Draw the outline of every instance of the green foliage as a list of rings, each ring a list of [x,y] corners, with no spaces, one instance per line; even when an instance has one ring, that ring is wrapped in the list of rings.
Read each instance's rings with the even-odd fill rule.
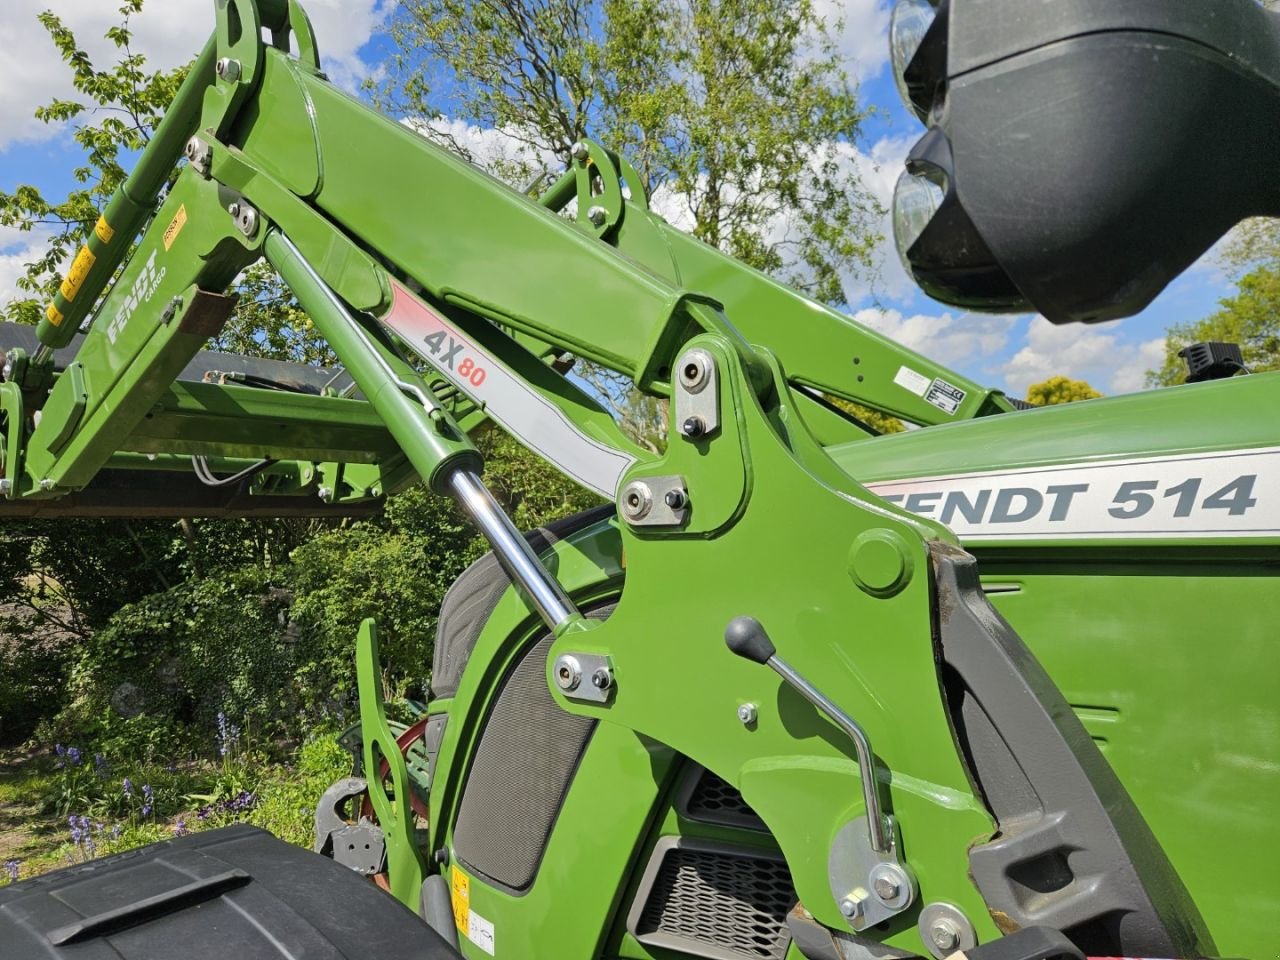
[[[174,717],[211,730],[220,711],[235,717],[266,734],[273,734],[306,704],[290,682],[305,656],[285,630],[291,597],[279,573],[255,567],[248,567],[188,582],[121,608],[106,627],[85,640],[69,686],[72,702],[61,720],[75,729],[84,729],[87,723],[110,715],[144,712],[156,717]]]
[[[0,744],[20,742],[32,733],[38,722],[48,714],[50,705],[59,702],[74,652],[72,636],[59,631],[35,626],[32,618],[10,618],[11,628],[16,625],[18,632],[9,629],[0,634]]]
[[[117,63],[105,70],[96,68],[58,15],[48,10],[38,16],[62,59],[71,69],[73,85],[83,99],[54,101],[37,109],[35,117],[49,124],[71,123],[75,140],[84,150],[86,161],[72,172],[78,186],[62,199],[48,198],[32,185],[20,185],[11,193],[0,191],[0,224],[28,231],[38,227],[51,229],[49,245],[43,257],[31,264],[17,285],[32,296],[14,301],[4,309],[5,319],[35,323],[60,279],[60,263],[83,242],[109,197],[125,179],[127,156],[143,148],[186,73],[187,67],[162,71],[147,71],[144,57],[132,51],[129,18],[141,10],[143,0],[127,0],[119,9],[123,22],[106,33],[118,52]]]
[[[331,732],[314,734],[300,749],[296,767],[280,769],[262,787],[262,799],[248,817],[249,822],[268,830],[281,839],[300,846],[310,846],[314,835],[314,808],[323,791],[336,780],[351,773],[351,756],[336,743]]]
[[[837,397],[827,395],[827,400],[876,432],[881,435],[904,432],[906,428],[902,421],[896,418],[860,404]]]
[[[1026,402],[1038,406],[1044,406],[1069,403],[1099,398],[1104,396],[1085,381],[1071,379],[1058,374],[1040,383],[1033,384],[1027,388]]]
[[[424,122],[451,117],[493,128],[517,150],[517,159],[492,163],[493,173],[521,184],[550,156],[566,158],[574,141],[590,134],[633,162],[648,193],[681,198],[698,238],[829,303],[843,303],[840,275],[869,269],[879,209],[854,172],[850,148],[866,116],[833,41],[833,30],[809,0],[499,0],[407,0],[399,5],[390,30],[399,48],[382,91],[385,105]],[[473,159],[479,159],[441,123],[425,122],[418,129]]]
[[[1272,258],[1259,263],[1239,278],[1236,294],[1219,300],[1219,309],[1209,316],[1198,321],[1171,326],[1167,332],[1164,364],[1159,369],[1148,371],[1147,379],[1150,386],[1168,386],[1183,383],[1186,377],[1186,364],[1177,352],[1191,344],[1208,341],[1232,342],[1241,346],[1245,364],[1254,373],[1280,369],[1280,253],[1273,253]]]

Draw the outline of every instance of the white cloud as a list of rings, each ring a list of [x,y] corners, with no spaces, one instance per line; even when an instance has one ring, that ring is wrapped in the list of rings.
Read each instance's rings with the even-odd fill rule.
[[[35,17],[43,10],[51,8],[75,34],[81,47],[99,67],[113,62],[119,51],[103,36],[110,27],[119,24],[118,4],[104,0],[4,0],[0,7],[0,78],[0,151],[15,143],[45,139],[57,133],[57,129],[34,120],[33,111],[55,97],[74,97],[68,66],[61,60],[47,34]],[[370,69],[359,58],[360,49],[389,16],[394,0],[311,0],[305,6],[312,19],[325,68],[335,82],[351,89]],[[134,33],[133,52],[145,55],[149,69],[171,68],[192,59],[200,50],[214,27],[214,10],[212,0],[152,0],[129,23]]]
[[[841,56],[846,62],[851,75],[859,80],[867,80],[879,73],[889,59],[888,30],[892,4],[883,0],[817,0],[816,7],[818,13],[829,23],[844,21],[837,40]]]
[[[904,315],[900,310],[873,308],[858,310],[853,316],[856,321],[870,327],[908,348],[940,364],[971,367],[975,359],[989,356],[1003,349],[1007,344],[1011,330],[1018,321],[1015,317],[976,314]]]
[[[440,118],[429,120],[418,118],[403,118],[400,123],[431,139],[445,138],[467,152],[477,166],[490,171],[512,164],[525,164],[536,170],[545,169],[558,173],[564,169],[567,161],[548,150],[538,150],[497,128],[482,127],[456,118]]]
[[[1140,342],[1124,342],[1118,335],[1122,321],[1086,327],[1077,324],[1057,326],[1037,316],[1030,324],[1025,345],[1003,367],[1006,387],[1016,395],[1025,394],[1027,387],[1057,374],[1087,381],[1098,390],[1110,394],[1133,392],[1143,388],[1147,369],[1157,368],[1163,361],[1165,339],[1161,338]]]
[[[29,295],[17,288],[17,280],[25,274],[27,265],[43,255],[48,236],[48,230],[38,228],[30,232],[22,232],[12,227],[0,227],[0,308],[6,306],[11,300]]]

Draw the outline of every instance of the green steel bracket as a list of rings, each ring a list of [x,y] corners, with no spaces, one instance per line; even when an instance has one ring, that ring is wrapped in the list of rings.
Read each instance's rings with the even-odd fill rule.
[[[370,618],[363,620],[358,633],[356,657],[364,765],[370,800],[384,836],[391,894],[416,913],[422,884],[426,874],[426,865],[417,846],[415,818],[410,801],[410,782],[406,763],[387,721],[381,687],[380,657],[376,622]],[[388,795],[384,778],[377,776],[384,762],[387,766],[393,794]]]
[[[216,139],[225,139],[240,108],[254,93],[260,80],[264,45],[262,39],[263,24],[257,0],[216,0],[216,53],[214,82],[205,89],[200,127]]]
[[[619,515],[626,518],[639,508],[680,490],[685,505],[672,512],[684,512],[684,522],[669,524],[653,523],[653,513],[645,515],[649,522],[632,524],[636,535],[642,537],[715,537],[740,516],[749,499],[753,473],[743,413],[747,401],[738,391],[745,385],[736,378],[719,374],[738,359],[726,338],[718,334],[706,334],[688,341],[676,362],[671,389],[670,428],[666,455],[656,463],[653,457],[627,474],[618,496]],[[703,382],[685,375],[695,369]],[[685,384],[691,382],[698,388],[690,393]],[[685,420],[691,420],[687,434],[683,430]]]
[[[3,477],[2,492],[5,499],[11,499],[23,485],[25,437],[26,426],[22,391],[17,383],[5,382],[0,384],[0,411],[4,416],[4,434],[3,457]]]
[[[734,489],[740,441],[750,453],[749,508],[708,537],[680,546],[620,514],[621,545],[627,559],[625,591],[613,616],[589,633],[556,638],[547,659],[550,666],[563,654],[608,656],[613,666],[612,697],[606,704],[567,697],[547,674],[556,700],[568,711],[621,725],[681,752],[738,786],[777,838],[789,863],[800,899],[818,920],[840,930],[847,927],[829,883],[828,858],[838,833],[863,813],[861,783],[850,742],[770,670],[732,656],[722,639],[726,624],[743,614],[756,617],[770,630],[781,654],[867,729],[911,866],[928,897],[957,904],[992,937],[982,898],[967,878],[967,850],[975,838],[991,836],[992,824],[956,753],[934,663],[926,540],[951,540],[944,527],[918,521],[869,495],[836,466],[807,432],[781,366],[765,352],[755,359],[769,377],[764,387],[752,384],[735,351],[717,348],[714,336],[687,345],[714,354],[718,377],[729,384],[741,427],[725,430],[727,417],[695,443],[673,435],[667,458],[651,469],[654,476],[686,472],[694,519],[708,489]],[[905,917],[889,941],[907,947],[917,935]],[[737,716],[742,703],[752,704],[757,718],[748,726]],[[886,556],[896,567],[888,589],[880,581]],[[652,610],[679,629],[653,631]],[[654,703],[681,703],[681,711],[653,710]],[[687,452],[705,441],[708,451],[695,459]],[[712,451],[720,443],[731,451],[722,459]]]
[[[593,236],[602,239],[609,239],[621,225],[625,210],[621,179],[613,156],[602,146],[592,141],[584,140],[574,144],[572,162],[577,200],[576,220],[579,226]]]

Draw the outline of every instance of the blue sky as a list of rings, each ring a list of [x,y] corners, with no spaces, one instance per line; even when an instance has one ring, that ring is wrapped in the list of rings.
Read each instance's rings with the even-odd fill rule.
[[[907,279],[898,262],[886,220],[880,278],[873,292],[862,282],[849,282],[850,311],[860,320],[979,381],[1021,394],[1029,384],[1057,372],[1085,379],[1107,394],[1141,389],[1145,370],[1159,363],[1166,326],[1206,316],[1231,286],[1209,257],[1186,273],[1140,316],[1107,325],[1054,327],[1035,317],[997,317],[963,314],[924,297]],[[66,72],[34,18],[40,9],[51,8],[72,25],[93,56],[107,51],[100,34],[115,20],[115,4],[97,0],[6,0],[0,7],[0,73],[7,81],[0,88],[0,190],[30,182],[55,197],[72,187],[71,170],[82,160],[68,130],[51,131],[31,121],[31,111],[54,95],[67,95]],[[816,0],[823,12],[846,21],[839,45],[859,83],[863,101],[875,108],[854,163],[886,205],[908,149],[924,130],[900,104],[887,61],[888,5],[880,0]],[[390,0],[310,0],[306,6],[314,21],[326,67],[335,81],[349,88],[378,69],[390,46],[382,30],[390,10]],[[194,55],[212,23],[212,0],[152,0],[135,23],[138,48],[157,65],[168,66]],[[41,238],[0,227],[0,302],[13,294],[13,283]]]

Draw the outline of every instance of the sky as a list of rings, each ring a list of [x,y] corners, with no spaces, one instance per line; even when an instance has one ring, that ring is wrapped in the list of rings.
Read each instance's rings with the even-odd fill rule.
[[[1164,333],[1169,325],[1203,318],[1232,287],[1210,254],[1176,281],[1142,315],[1108,324],[1054,326],[1042,318],[981,315],[956,310],[929,299],[913,285],[899,264],[887,218],[878,255],[881,273],[874,289],[851,279],[846,286],[850,313],[858,320],[979,382],[1021,396],[1029,385],[1058,373],[1087,381],[1108,395],[1142,389],[1146,370],[1161,365]],[[103,0],[4,0],[0,7],[0,190],[10,192],[20,184],[33,184],[51,196],[61,196],[73,187],[71,171],[82,159],[67,127],[48,127],[33,118],[35,108],[54,97],[72,95],[67,71],[35,16],[51,8],[73,29],[90,56],[105,60],[112,48],[101,35],[118,20],[117,4]],[[908,149],[925,131],[900,103],[888,62],[889,4],[878,0],[814,0],[828,20],[843,19],[839,48],[859,86],[862,102],[876,109],[851,160],[887,209]],[[328,73],[335,82],[353,91],[364,78],[377,74],[390,45],[384,32],[395,0],[306,0]],[[198,53],[213,25],[213,0],[151,0],[133,22],[136,49],[155,67],[172,67]],[[15,281],[40,248],[44,236],[0,226],[0,304],[15,296]],[[492,139],[484,131],[457,125],[478,140]]]

